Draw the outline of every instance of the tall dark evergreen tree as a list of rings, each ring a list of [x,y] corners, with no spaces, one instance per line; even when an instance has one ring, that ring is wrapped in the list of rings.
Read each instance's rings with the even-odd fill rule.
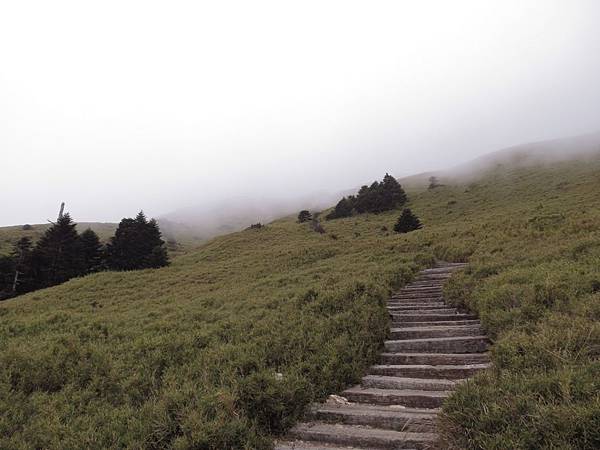
[[[107,263],[109,268],[115,270],[131,270],[162,267],[169,263],[167,254],[157,222],[153,219],[148,221],[143,212],[140,212],[135,219],[125,218],[121,221],[113,237],[107,246]]]
[[[83,262],[83,272],[87,274],[93,272],[100,270],[102,263],[102,247],[98,235],[92,230],[88,228],[80,235],[81,247]]]
[[[35,288],[33,276],[32,259],[33,250],[32,240],[28,237],[22,237],[14,246],[11,255],[14,262],[14,275],[11,288],[14,294],[27,292]]]
[[[422,225],[419,219],[412,212],[409,208],[405,208],[402,213],[394,227],[394,231],[398,233],[405,233],[416,230],[422,228]]]
[[[76,230],[76,225],[72,220],[69,214],[63,214],[45,233],[37,243],[32,254],[34,275],[40,288],[55,285],[66,281],[83,273],[83,261],[79,236]]]
[[[328,220],[346,217],[350,217],[352,215],[353,205],[352,199],[344,197],[338,203],[335,207],[334,210],[329,213],[326,217],[327,221]]]
[[[394,209],[404,205],[407,200],[407,196],[405,192],[401,186],[396,179],[392,176],[386,173],[383,179],[382,185],[383,205],[386,210]]]
[[[9,298],[14,295],[12,288],[13,285],[16,267],[15,261],[12,256],[2,255],[0,258],[0,300],[4,299]]]

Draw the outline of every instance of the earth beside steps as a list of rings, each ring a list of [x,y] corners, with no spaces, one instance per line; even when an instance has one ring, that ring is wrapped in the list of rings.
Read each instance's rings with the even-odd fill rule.
[[[455,270],[462,268],[465,264],[444,264],[420,272],[416,280],[391,297],[388,303],[388,309],[392,318],[391,339],[385,342],[385,349],[381,356],[381,364],[372,366],[360,385],[348,389],[337,396],[331,396],[326,403],[315,405],[308,414],[308,422],[298,424],[290,430],[286,441],[278,442],[275,450],[410,449],[437,449],[436,418],[443,401],[448,397],[455,386],[490,365],[487,351],[489,342],[475,316],[461,313],[445,303],[442,291],[443,284]]]

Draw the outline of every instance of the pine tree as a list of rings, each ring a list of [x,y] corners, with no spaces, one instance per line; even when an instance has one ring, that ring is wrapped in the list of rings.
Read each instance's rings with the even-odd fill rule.
[[[0,300],[8,298],[14,295],[12,289],[16,267],[15,261],[13,257],[6,255],[2,255],[0,258]]]
[[[72,220],[68,212],[58,219],[56,223],[51,226],[39,240],[33,252],[34,268],[37,284],[41,287],[52,286],[66,281],[83,273],[83,261],[81,249],[81,243],[76,229],[76,225]]]
[[[142,211],[134,219],[126,218],[122,219],[113,237],[107,246],[107,263],[109,268],[115,270],[131,270],[162,267],[169,263],[167,254],[158,224],[154,219],[148,221]]]
[[[298,222],[301,223],[307,222],[311,220],[313,218],[312,217],[311,213],[307,210],[302,210],[298,215]]]
[[[164,245],[165,243],[162,238],[159,226],[155,219],[151,219],[146,225],[147,248],[149,251],[146,261],[147,261],[146,267],[153,268],[157,268],[167,266],[169,263],[167,251]]]
[[[28,237],[22,237],[14,246],[11,254],[14,264],[14,274],[11,287],[12,293],[22,293],[30,291],[34,288],[32,268],[32,240]]]
[[[383,179],[382,185],[383,197],[383,203],[385,210],[389,210],[397,208],[404,205],[407,200],[407,196],[405,192],[402,187],[395,178],[390,175],[386,173]]]
[[[409,208],[405,208],[399,218],[394,227],[394,231],[398,233],[405,233],[416,230],[422,228],[422,225],[420,221],[412,212]]]
[[[433,176],[429,177],[429,184],[428,188],[429,190],[434,189],[441,186],[438,181],[437,177]]]
[[[338,218],[349,217],[352,215],[353,205],[352,198],[348,198],[344,197],[338,203],[335,207],[333,211],[329,213],[326,217],[327,220],[337,219]]]
[[[92,230],[88,228],[80,235],[82,256],[83,260],[83,272],[87,274],[93,272],[100,270],[102,263],[102,247],[98,235]]]

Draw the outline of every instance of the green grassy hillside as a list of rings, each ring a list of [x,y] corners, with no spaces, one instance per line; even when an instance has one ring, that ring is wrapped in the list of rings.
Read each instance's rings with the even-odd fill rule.
[[[0,304],[0,448],[145,448],[254,449],[269,448],[271,438],[294,422],[308,403],[353,382],[377,356],[387,328],[386,295],[409,280],[414,272],[437,258],[471,263],[465,273],[451,282],[447,289],[452,301],[480,313],[486,329],[496,342],[493,352],[495,368],[461,388],[445,408],[444,423],[446,445],[458,448],[596,448],[600,443],[600,362],[600,157],[590,162],[563,162],[544,167],[496,168],[465,184],[455,181],[432,191],[417,188],[410,192],[412,211],[420,216],[426,228],[406,235],[390,233],[398,212],[363,216],[324,222],[327,234],[319,234],[288,217],[261,228],[216,238],[195,251],[174,259],[171,267],[153,271],[96,274]]]

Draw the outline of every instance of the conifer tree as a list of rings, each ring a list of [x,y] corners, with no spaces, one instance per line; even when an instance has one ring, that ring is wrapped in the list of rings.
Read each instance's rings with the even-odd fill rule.
[[[109,268],[115,270],[132,270],[148,268],[155,268],[168,265],[168,258],[157,222],[153,219],[148,222],[143,212],[140,212],[135,219],[127,218],[122,219],[113,237],[107,246],[107,263]]]
[[[298,215],[298,222],[301,223],[307,222],[311,220],[313,218],[312,217],[311,213],[307,210],[302,210]]]
[[[92,230],[88,228],[80,235],[82,256],[83,260],[83,272],[87,274],[93,272],[100,270],[102,261],[102,247],[98,235]]]
[[[13,296],[12,288],[16,269],[15,265],[15,261],[13,257],[6,255],[2,255],[0,258],[0,300],[2,300]]]
[[[383,203],[386,210],[397,208],[404,205],[407,201],[407,197],[405,192],[402,187],[394,177],[386,173],[383,179],[382,185],[383,197]]]
[[[37,284],[41,287],[52,286],[66,281],[83,273],[83,262],[80,239],[76,230],[76,226],[68,213],[58,218],[57,222],[49,228],[36,244],[32,257]]]
[[[30,237],[22,237],[14,246],[11,255],[13,259],[14,271],[14,275],[11,287],[12,293],[23,293],[33,289],[34,288],[32,268],[32,243]]]
[[[394,231],[398,233],[405,233],[416,230],[422,228],[422,225],[420,221],[412,212],[409,208],[405,208],[399,218],[394,227]]]
[[[353,206],[351,198],[343,197],[338,203],[335,207],[333,211],[329,213],[326,217],[327,220],[329,220],[346,217],[351,217],[352,213]]]

